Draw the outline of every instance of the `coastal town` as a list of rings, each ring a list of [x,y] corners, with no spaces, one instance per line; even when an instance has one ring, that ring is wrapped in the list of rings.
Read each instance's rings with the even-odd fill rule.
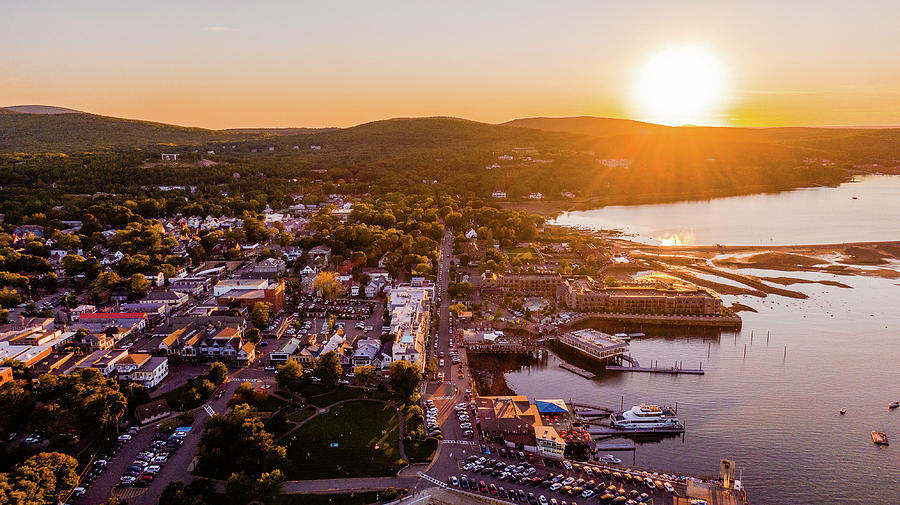
[[[644,371],[629,351],[630,334],[609,334],[585,328],[599,321],[740,328],[740,319],[712,290],[660,272],[646,272],[646,263],[629,257],[604,239],[538,223],[525,225],[529,241],[494,240],[491,228],[450,209],[431,217],[438,230],[433,266],[425,256],[403,269],[389,253],[371,257],[365,244],[335,253],[321,223],[340,229],[373,220],[371,203],[334,193],[316,204],[304,204],[300,194],[290,206],[240,218],[177,216],[93,232],[104,239],[89,250],[71,245],[87,224],[72,220],[62,229],[27,224],[10,229],[7,250],[42,258],[55,287],[36,290],[5,313],[0,333],[0,370],[7,403],[35,395],[34,414],[11,418],[3,427],[8,451],[63,451],[77,457],[70,482],[56,490],[62,502],[153,504],[170,495],[173,483],[209,482],[210,492],[230,493],[245,480],[248,498],[272,493],[325,493],[332,486],[381,496],[456,493],[457,503],[483,496],[513,502],[554,503],[595,498],[608,503],[748,503],[744,489],[732,472],[702,478],[625,465],[620,458],[602,452],[635,447],[608,439],[636,433],[680,433],[685,429],[673,412],[645,405],[617,412],[607,406],[581,405],[560,399],[482,393],[468,361],[470,356],[519,354],[539,357],[562,347],[602,366]],[[333,410],[348,431],[334,434],[342,440],[373,404],[383,422],[383,443],[394,446],[385,462],[355,471],[341,470],[340,457],[315,467],[313,454],[321,442],[309,427]],[[47,416],[80,416],[74,409],[54,415],[56,402],[69,405],[67,383],[102,384],[107,397],[121,397],[114,412],[109,405],[95,429],[51,421]],[[257,449],[273,453],[260,465],[260,480],[231,464],[216,468],[210,458],[230,452],[217,444],[245,446],[248,434],[212,435],[246,418],[256,419],[268,442]],[[166,248],[166,266],[142,269],[138,263],[141,249]],[[572,372],[593,378],[593,372],[568,364]],[[329,442],[335,454],[342,442]]]

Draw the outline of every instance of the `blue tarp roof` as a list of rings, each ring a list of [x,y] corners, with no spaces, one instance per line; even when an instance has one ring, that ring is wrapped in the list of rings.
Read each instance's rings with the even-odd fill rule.
[[[535,404],[537,408],[540,413],[565,413],[569,411],[563,400],[557,400],[535,400]]]

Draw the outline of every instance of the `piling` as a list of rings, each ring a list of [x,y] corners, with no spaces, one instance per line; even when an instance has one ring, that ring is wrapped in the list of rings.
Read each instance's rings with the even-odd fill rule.
[[[743,358],[746,358],[747,344],[744,344]]]
[[[710,357],[711,347],[711,343],[708,343],[708,356],[707,354],[708,360]]]

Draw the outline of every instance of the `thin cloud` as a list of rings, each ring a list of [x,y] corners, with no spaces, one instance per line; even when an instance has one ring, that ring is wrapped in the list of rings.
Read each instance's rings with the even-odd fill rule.
[[[220,33],[230,31],[230,28],[223,26],[208,26],[203,28],[203,31],[218,33]]]

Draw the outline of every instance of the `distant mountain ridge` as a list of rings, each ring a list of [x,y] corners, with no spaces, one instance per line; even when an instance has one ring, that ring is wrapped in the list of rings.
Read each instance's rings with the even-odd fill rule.
[[[45,105],[15,105],[0,108],[3,110],[18,113],[52,115],[61,114],[84,113],[81,111],[62,107]]]
[[[715,159],[730,164],[733,155],[746,159],[778,159],[781,164],[808,157],[851,160],[855,163],[900,159],[900,129],[779,127],[771,128],[695,127],[672,127],[631,120],[585,116],[556,118],[548,117],[522,118],[499,124],[492,124],[450,117],[398,118],[374,121],[346,128],[244,128],[216,130],[96,115],[61,107],[38,105],[20,105],[0,108],[0,152],[71,152],[171,146],[201,146],[216,142],[233,142],[280,138],[283,143],[307,141],[345,147],[367,145],[394,151],[429,149],[436,155],[443,150],[491,144],[500,149],[532,144],[547,151],[574,151],[595,152],[598,156],[639,160],[652,156],[678,164],[689,158],[692,162]],[[670,153],[678,153],[682,160],[672,157]]]

